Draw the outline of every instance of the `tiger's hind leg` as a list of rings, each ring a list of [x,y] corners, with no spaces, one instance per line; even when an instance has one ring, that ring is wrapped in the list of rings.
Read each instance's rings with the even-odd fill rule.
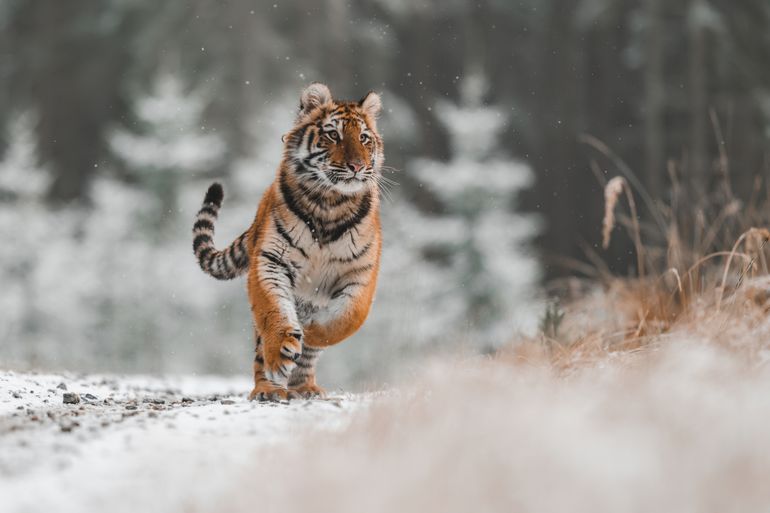
[[[315,372],[317,361],[323,350],[322,348],[305,345],[302,353],[296,363],[297,365],[291,375],[288,383],[289,391],[305,398],[324,397],[326,393],[324,389],[316,384],[315,376]]]
[[[254,387],[248,397],[249,400],[270,401],[275,401],[295,399],[301,397],[298,393],[276,385],[267,379],[264,370],[264,360],[262,339],[257,333],[256,338],[255,358],[253,366],[254,372]]]

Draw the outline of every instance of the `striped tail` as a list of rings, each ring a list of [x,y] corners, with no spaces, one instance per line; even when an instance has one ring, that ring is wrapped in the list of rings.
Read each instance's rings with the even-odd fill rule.
[[[226,280],[235,278],[245,273],[248,269],[249,259],[247,247],[248,230],[238,237],[225,250],[217,251],[213,243],[214,227],[223,199],[223,189],[219,183],[214,183],[208,188],[202,207],[197,214],[193,230],[193,251],[202,270],[217,279]]]

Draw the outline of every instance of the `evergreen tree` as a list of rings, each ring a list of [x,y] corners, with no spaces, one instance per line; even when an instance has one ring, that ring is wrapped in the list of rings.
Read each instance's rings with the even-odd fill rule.
[[[533,177],[528,167],[505,156],[498,150],[498,138],[508,121],[500,110],[482,105],[487,82],[480,76],[471,76],[462,81],[460,103],[438,102],[436,113],[450,135],[451,158],[447,162],[425,159],[413,160],[406,170],[434,200],[436,212],[421,212],[406,201],[400,201],[396,208],[385,206],[386,252],[383,273],[391,276],[391,281],[382,284],[378,297],[384,297],[383,303],[398,305],[388,322],[410,326],[410,340],[457,341],[469,340],[487,347],[506,341],[517,328],[531,328],[533,321],[534,292],[540,269],[526,246],[538,227],[534,218],[515,211],[517,193],[531,184]],[[403,296],[399,301],[390,294]]]
[[[135,120],[133,131],[122,128],[114,131],[110,139],[111,148],[124,164],[129,175],[156,197],[156,211],[148,213],[152,218],[161,220],[161,224],[166,224],[177,209],[176,196],[182,183],[199,173],[205,172],[222,165],[226,149],[222,138],[207,129],[201,120],[208,101],[203,91],[186,92],[180,79],[174,74],[163,72],[158,74],[149,95],[137,99],[132,106]]]

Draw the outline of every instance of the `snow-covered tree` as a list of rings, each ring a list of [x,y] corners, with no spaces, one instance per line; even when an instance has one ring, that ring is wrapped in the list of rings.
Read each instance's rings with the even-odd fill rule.
[[[202,172],[210,170],[222,164],[226,149],[223,139],[216,134],[209,131],[202,121],[208,98],[203,90],[185,91],[184,84],[178,75],[162,71],[157,76],[149,94],[134,101],[133,112],[135,121],[130,130],[125,128],[117,129],[111,134],[110,145],[112,150],[124,164],[128,171],[148,190],[156,194],[158,207],[153,213],[157,219],[167,220],[168,214],[176,211],[176,195],[182,181]]]
[[[420,159],[413,161],[406,169],[438,204],[437,212],[424,213],[413,207],[401,210],[397,220],[414,260],[404,267],[417,270],[412,274],[416,286],[408,287],[420,299],[423,323],[430,337],[452,335],[460,339],[467,338],[489,347],[503,342],[512,335],[514,329],[525,327],[530,323],[530,308],[539,274],[537,262],[530,253],[528,245],[538,226],[534,218],[515,211],[517,194],[532,183],[533,176],[528,166],[512,160],[499,150],[498,137],[508,121],[500,109],[483,105],[486,83],[481,75],[470,75],[462,81],[459,105],[443,100],[436,105],[437,116],[444,124],[450,138],[451,158],[448,162]]]

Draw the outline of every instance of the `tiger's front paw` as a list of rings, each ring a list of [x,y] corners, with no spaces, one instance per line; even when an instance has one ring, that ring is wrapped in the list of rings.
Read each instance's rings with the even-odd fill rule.
[[[289,377],[296,366],[296,362],[302,354],[302,333],[295,330],[285,332],[287,333],[270,344],[266,341],[263,349],[264,353],[264,365],[263,369],[266,378],[274,384],[285,388],[288,382]]]

